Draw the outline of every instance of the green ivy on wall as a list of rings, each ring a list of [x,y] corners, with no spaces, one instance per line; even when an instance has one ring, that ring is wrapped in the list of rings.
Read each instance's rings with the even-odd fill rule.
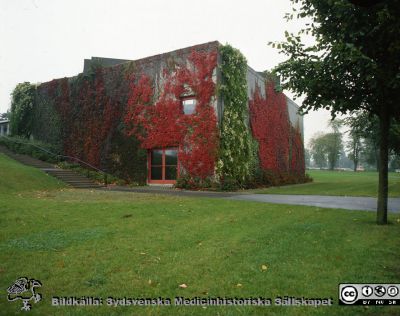
[[[32,130],[32,134],[34,138],[42,141],[48,144],[51,144],[57,148],[56,152],[62,152],[62,146],[61,127],[62,129],[60,118],[56,110],[53,100],[40,93],[41,88],[42,87],[38,86],[36,92],[35,104],[33,114]]]
[[[257,164],[257,151],[256,144],[252,137],[248,124],[248,107],[247,84],[246,76],[247,72],[247,61],[240,51],[228,45],[220,47],[221,63],[220,62],[221,79],[221,84],[219,85],[218,92],[221,96],[223,101],[223,113],[220,132],[220,152],[219,159],[217,163],[217,174],[220,178],[222,182],[227,180],[236,182],[239,185],[244,185],[252,175]]]

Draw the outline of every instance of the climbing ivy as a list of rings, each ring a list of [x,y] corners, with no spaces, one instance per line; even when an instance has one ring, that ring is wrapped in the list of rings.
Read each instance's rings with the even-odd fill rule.
[[[186,65],[182,65],[172,71],[165,70],[163,73],[164,77],[164,85],[162,94],[157,96],[154,90],[154,79],[142,74],[139,80],[134,84],[128,100],[127,109],[124,121],[127,135],[136,137],[141,143],[142,148],[150,149],[154,148],[179,147],[178,156],[179,162],[183,169],[180,174],[191,179],[200,179],[202,183],[208,178],[213,176],[218,145],[217,118],[212,104],[215,93],[215,84],[213,80],[213,74],[217,64],[217,51],[203,52],[197,52],[193,50],[187,57]],[[195,113],[187,115],[183,113],[180,98],[185,91],[185,87],[189,87],[196,97],[197,104]]]
[[[219,159],[217,163],[217,174],[222,182],[227,180],[236,182],[239,185],[243,186],[252,175],[254,167],[257,165],[256,156],[257,149],[248,126],[248,113],[247,109],[248,105],[247,86],[246,73],[247,75],[247,61],[240,51],[228,45],[220,47],[221,63],[220,62],[221,82],[218,91],[223,101],[223,113],[220,132],[220,152]]]

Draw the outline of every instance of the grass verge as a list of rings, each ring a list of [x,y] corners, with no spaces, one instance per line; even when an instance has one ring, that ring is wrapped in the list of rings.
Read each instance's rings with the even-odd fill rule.
[[[265,189],[260,189],[254,190],[255,193],[268,194],[320,195],[341,196],[350,196],[373,197],[377,197],[378,187],[378,172],[347,172],[333,171],[311,170],[306,172],[312,177],[314,181],[306,184],[293,185],[278,187],[272,187]],[[400,173],[389,173],[389,197],[400,197]]]
[[[261,315],[265,314],[278,315],[395,315],[399,307],[338,307],[338,284],[342,282],[398,282],[400,278],[398,259],[400,224],[399,215],[390,215],[390,226],[376,226],[374,213],[214,199],[181,197],[133,193],[64,189],[50,178],[37,175],[28,181],[22,173],[31,174],[31,168],[20,166],[21,173],[15,182],[24,184],[24,190],[0,188],[0,288],[5,289],[19,277],[26,276],[40,280],[43,285],[38,292],[43,295],[43,301],[33,305],[31,315]],[[51,307],[51,297],[56,296],[133,298],[218,297],[261,297],[274,299],[284,295],[311,298],[321,297],[334,298],[334,307],[300,307],[210,306],[205,308],[193,306],[147,306],[107,307],[105,300],[102,307]],[[9,302],[3,294],[0,299],[0,314],[12,315],[20,312],[21,302]],[[0,159],[1,174],[6,177],[13,163],[6,159]],[[180,284],[186,284],[187,288],[179,288]]]

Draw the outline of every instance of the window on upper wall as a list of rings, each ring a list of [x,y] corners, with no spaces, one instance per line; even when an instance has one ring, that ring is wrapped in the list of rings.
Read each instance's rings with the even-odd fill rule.
[[[194,98],[187,98],[183,100],[182,101],[183,110],[184,114],[189,115],[193,114],[195,111],[196,103],[196,99]]]

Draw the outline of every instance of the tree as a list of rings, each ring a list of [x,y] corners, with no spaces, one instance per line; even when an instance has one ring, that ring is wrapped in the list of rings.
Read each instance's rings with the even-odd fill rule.
[[[310,151],[315,165],[321,169],[326,167],[327,166],[326,147],[323,139],[324,135],[322,134],[317,134],[317,135],[313,137],[310,141],[310,146],[311,150]]]
[[[377,224],[387,224],[388,170],[388,156],[389,152],[388,139],[391,117],[400,120],[400,89],[400,37],[398,33],[400,26],[400,0],[386,0],[367,8],[357,6],[346,0],[292,0],[299,18],[308,18],[312,22],[297,34],[285,33],[287,41],[277,44],[279,50],[289,58],[274,69],[283,79],[283,88],[294,91],[296,97],[306,95],[302,107],[303,112],[324,108],[330,110],[333,117],[337,114],[363,109],[368,113],[378,116],[380,133],[379,174],[379,187],[377,211]],[[308,46],[302,42],[302,34],[311,34],[315,39],[315,43]],[[287,19],[293,19],[295,15],[289,14]]]
[[[29,138],[31,134],[33,115],[33,111],[35,95],[35,91],[36,87],[28,82],[18,84],[12,93],[11,112],[10,127],[12,135],[17,135]]]
[[[396,170],[400,170],[400,155],[392,155],[390,161],[390,169],[394,171]]]
[[[344,120],[345,125],[349,128],[348,132],[350,136],[350,141],[347,146],[352,156],[354,152],[354,146],[358,146],[356,142],[358,138],[362,145],[358,152],[360,156],[358,159],[369,165],[376,167],[377,171],[379,168],[379,149],[380,139],[379,120],[377,116],[368,113],[364,111],[357,111],[345,119]],[[389,156],[400,155],[400,124],[396,119],[392,118],[391,120],[388,138]]]
[[[329,165],[329,169],[332,170],[336,167],[340,157],[342,150],[343,152],[342,135],[340,131],[340,127],[342,126],[342,121],[338,120],[331,120],[328,125],[332,128],[332,132],[325,135],[325,140],[327,148],[327,152]]]
[[[362,162],[369,166],[370,168],[374,168],[375,170],[379,171],[379,146],[376,139],[370,138],[366,138],[363,143],[363,147],[361,155],[362,159]]]
[[[344,149],[345,148],[343,148],[340,154],[340,158],[338,163],[338,167],[343,168],[348,168],[346,169],[354,168],[354,164],[353,162],[346,153]]]
[[[8,111],[5,113],[0,113],[0,120],[5,120],[9,119],[10,116],[10,112]]]
[[[342,149],[343,149],[341,137],[340,133],[333,132],[331,133],[321,134],[311,140],[311,146],[312,150],[313,158],[317,166],[321,168],[325,167],[327,162],[330,170],[334,170],[338,163]]]
[[[309,149],[308,148],[304,148],[305,164],[306,168],[309,168],[311,165],[311,153]]]
[[[350,139],[347,143],[347,149],[350,151],[348,157],[353,161],[354,165],[354,172],[356,172],[357,171],[360,160],[361,153],[362,147],[361,139],[361,135],[357,133],[350,130],[349,133]]]
[[[357,116],[352,116],[344,119],[344,123],[350,128],[347,132],[349,135],[349,139],[346,144],[346,147],[349,152],[349,158],[353,161],[354,165],[354,170],[356,173],[361,158],[361,154],[363,150],[363,144],[362,139],[365,134],[364,125],[360,124],[360,121]],[[369,121],[363,123],[369,124]]]

